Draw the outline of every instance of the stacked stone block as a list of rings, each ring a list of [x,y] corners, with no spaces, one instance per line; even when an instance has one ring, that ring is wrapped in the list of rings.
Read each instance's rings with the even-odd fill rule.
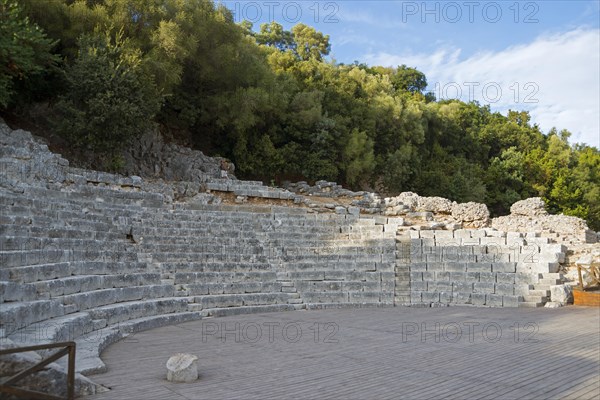
[[[516,307],[520,305],[543,305],[545,294],[538,291],[535,286],[546,275],[556,273],[559,261],[563,260],[566,249],[563,245],[550,244],[548,238],[541,238],[534,234],[509,233],[492,230],[474,230],[436,231],[432,230],[410,231],[411,243],[410,259],[411,303],[421,305],[463,305],[505,307]]]

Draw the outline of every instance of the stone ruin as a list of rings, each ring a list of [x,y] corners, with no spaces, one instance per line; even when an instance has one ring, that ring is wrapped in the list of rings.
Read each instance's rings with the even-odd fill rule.
[[[146,177],[117,175],[75,168],[28,132],[11,129],[0,120],[0,344],[5,348],[73,340],[77,343],[77,392],[82,395],[106,390],[93,382],[93,374],[106,370],[99,354],[111,343],[146,329],[213,316],[272,311],[354,307],[433,306],[541,307],[553,300],[555,305],[569,300],[556,286],[574,282],[569,269],[580,258],[600,259],[598,236],[579,218],[547,215],[540,198],[514,203],[509,216],[490,219],[486,205],[475,203],[459,204],[440,197],[422,197],[410,192],[386,199],[373,193],[349,191],[329,182],[287,184],[287,189],[265,186],[260,182],[236,180],[230,169],[226,178],[218,173],[221,163],[199,154],[172,147],[165,151],[183,151],[199,168],[173,167],[158,149],[150,158],[157,168],[137,167]],[[62,389],[55,383],[64,373],[65,359],[46,367],[29,386],[48,388],[57,395]],[[43,352],[0,358],[0,372],[10,374],[44,356]]]

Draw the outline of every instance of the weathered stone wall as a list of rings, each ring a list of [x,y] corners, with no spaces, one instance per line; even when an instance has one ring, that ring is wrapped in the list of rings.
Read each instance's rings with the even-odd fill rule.
[[[157,130],[146,134],[134,140],[128,150],[122,154],[125,162],[124,172],[129,175],[135,175],[150,178],[159,178],[169,181],[204,182],[212,178],[220,178],[223,170],[227,172],[229,178],[234,179],[235,166],[230,162],[222,158],[205,156],[201,151],[194,150],[172,143],[166,143],[162,135]]]
[[[547,301],[546,285],[557,283],[559,262],[564,261],[566,246],[549,243],[549,239],[537,237],[533,234],[526,236],[517,232],[502,232],[489,229],[471,230],[462,229],[454,231],[409,231],[402,242],[406,248],[399,255],[398,262],[408,264],[410,269],[411,304],[420,305],[467,305],[500,307],[539,306]]]

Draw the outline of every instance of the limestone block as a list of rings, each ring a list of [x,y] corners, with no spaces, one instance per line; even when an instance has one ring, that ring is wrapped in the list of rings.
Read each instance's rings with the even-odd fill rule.
[[[492,272],[492,268],[491,263],[467,263],[467,272]]]
[[[440,295],[440,302],[446,304],[448,304],[452,302],[452,298],[453,298],[451,290],[450,292],[441,292]]]
[[[440,294],[437,292],[422,292],[422,301],[425,303],[438,303],[440,300]]]
[[[498,273],[497,272],[496,277],[498,283],[515,284],[515,275],[517,274],[511,273]]]
[[[466,280],[470,282],[478,282],[480,279],[480,272],[467,272],[466,276]]]
[[[483,293],[475,293],[471,294],[471,303],[476,306],[482,306],[486,305],[486,295]]]
[[[435,274],[435,280],[438,281],[449,281],[450,279],[450,272],[441,271],[437,271],[433,274]]]
[[[451,262],[446,262],[444,265],[445,271],[454,272],[465,272],[467,268],[465,263]]]
[[[563,306],[563,303],[555,302],[547,302],[544,307],[547,308],[559,308]]]
[[[423,272],[427,271],[427,264],[422,262],[416,262],[411,265],[411,272]]]
[[[417,203],[416,208],[420,211],[428,211],[438,213],[451,214],[453,205],[451,201],[447,199],[439,197],[422,197],[418,196],[417,199]]]
[[[545,202],[539,197],[534,197],[519,201],[518,201],[511,206],[510,210],[512,215],[518,215],[534,217],[539,216],[544,216],[548,214],[545,208]]]
[[[471,304],[471,298],[472,294],[470,292],[464,293],[454,291],[453,294],[453,303],[458,304]]]
[[[197,380],[199,375],[198,372],[198,367],[197,363],[198,357],[190,354],[178,353],[171,357],[166,363],[167,373],[167,380],[171,382],[180,382],[189,383]]]
[[[483,245],[488,245],[491,249],[496,250],[501,246],[505,246],[507,244],[506,239],[505,237],[484,237],[480,238],[480,244]],[[486,231],[486,235],[490,233]]]
[[[435,279],[435,273],[433,272],[425,272],[427,271],[423,272],[422,271],[423,281],[434,281]]]
[[[444,272],[444,264],[439,262],[428,262],[427,265],[427,271],[438,272]],[[436,259],[435,259],[436,261],[438,260]]]
[[[510,284],[496,284],[495,288],[495,292],[496,294],[505,295],[514,295],[514,285]]]
[[[486,304],[487,306],[498,307],[502,307],[503,305],[503,297],[502,295],[494,294],[487,294],[486,297]]]
[[[411,290],[410,300],[412,304],[417,304],[421,303],[422,299],[421,298],[421,292],[417,291],[413,291]]]
[[[453,282],[453,290],[454,292],[471,293],[473,290],[473,282]]]
[[[411,282],[422,281],[423,279],[423,273],[421,272],[415,271],[411,271],[410,274],[410,278]]]
[[[479,239],[487,237],[486,234],[486,230],[484,229],[473,229],[475,230],[471,230],[471,235],[473,239]]]
[[[479,276],[479,279],[481,282],[494,283],[496,282],[496,274],[491,272],[481,272]]]
[[[435,281],[433,282],[429,282],[428,289],[429,291],[446,292],[452,292],[452,282],[446,281]]]
[[[454,238],[469,239],[471,238],[471,230],[465,229],[454,230]]]
[[[495,289],[495,287],[494,283],[485,283],[481,282],[477,283],[478,282],[474,283],[474,292],[477,293],[486,293],[493,294]]]
[[[572,303],[573,299],[572,286],[568,285],[550,285],[551,299],[552,302],[561,303],[562,305]]]
[[[358,207],[353,206],[349,206],[347,209],[349,214],[354,215],[359,215],[360,213],[360,208]]]
[[[494,272],[507,273],[514,273],[516,270],[516,263],[493,263],[492,265],[492,269]]]
[[[565,262],[565,253],[542,252],[541,252],[536,258],[537,258],[539,262],[548,263],[561,263]]]
[[[519,300],[519,296],[504,295],[503,298],[503,307],[518,307]]]

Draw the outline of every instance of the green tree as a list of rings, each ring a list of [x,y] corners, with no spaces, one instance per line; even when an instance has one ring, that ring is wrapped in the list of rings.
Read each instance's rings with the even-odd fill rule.
[[[392,74],[390,79],[396,91],[406,91],[414,93],[418,92],[422,93],[427,87],[426,75],[414,68],[408,67],[403,64],[396,69]]]
[[[24,15],[18,2],[13,0],[0,0],[0,48],[0,107],[6,107],[14,100],[15,92],[15,83],[30,80],[47,72],[60,60],[55,56],[50,52],[56,43],[46,37],[46,35],[37,24],[31,22],[28,17]]]
[[[296,44],[293,34],[289,31],[285,31],[281,25],[273,21],[274,22],[261,24],[259,33],[255,35],[257,44],[274,47],[280,51],[294,51],[296,48]]]
[[[367,182],[375,167],[375,161],[373,151],[373,143],[366,133],[355,129],[351,133],[349,140],[344,149],[343,158],[346,182],[352,186],[356,186],[362,182]]]
[[[312,27],[299,23],[293,27],[291,31],[296,45],[296,52],[300,58],[302,60],[306,61],[310,59],[321,61],[324,56],[329,54],[331,47],[329,40],[329,35],[323,35],[323,33],[317,31]]]
[[[66,71],[67,91],[60,97],[57,107],[58,114],[57,131],[73,140],[75,144],[98,152],[114,155],[125,146],[130,138],[142,134],[152,127],[153,118],[160,106],[161,100],[150,77],[145,75],[140,52],[119,32],[113,36],[109,33],[104,34],[98,33],[90,35],[83,35],[79,42],[80,51],[76,60]]]

